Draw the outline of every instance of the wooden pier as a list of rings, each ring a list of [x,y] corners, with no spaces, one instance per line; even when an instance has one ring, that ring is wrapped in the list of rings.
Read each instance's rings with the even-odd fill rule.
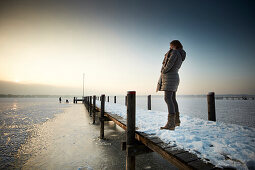
[[[93,103],[91,100],[92,96],[87,96],[83,98],[83,102],[93,120],[93,125],[95,122],[95,117],[99,111],[100,131],[100,139],[105,139],[104,134],[104,121],[112,121],[126,131],[126,142],[122,143],[121,149],[126,151],[126,170],[135,170],[135,156],[140,154],[144,154],[152,152],[156,152],[162,156],[165,159],[175,166],[180,169],[186,170],[196,169],[201,170],[222,169],[216,167],[210,163],[208,163],[199,158],[194,154],[189,152],[182,149],[178,149],[169,145],[165,143],[153,134],[148,134],[141,132],[136,131],[137,127],[135,125],[135,91],[129,91],[125,98],[125,102],[127,105],[127,120],[125,120],[121,117],[115,114],[105,112],[105,95],[101,95],[100,97],[93,96]],[[208,93],[208,108],[210,110],[210,114],[215,114],[215,109],[213,109],[213,105],[211,100],[214,100],[214,93]],[[148,109],[151,109],[151,97],[149,94],[148,99]],[[100,99],[101,105],[101,109],[96,106],[96,99]],[[116,96],[114,96],[114,103],[116,103]],[[208,110],[208,118],[211,117]],[[106,100],[109,102],[109,95]],[[233,169],[231,168],[224,168],[227,169]],[[215,119],[213,116],[213,122]]]

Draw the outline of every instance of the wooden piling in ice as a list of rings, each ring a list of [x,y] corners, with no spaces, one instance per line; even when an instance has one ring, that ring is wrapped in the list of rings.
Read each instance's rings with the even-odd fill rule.
[[[208,111],[208,120],[211,121],[216,121],[216,117],[215,106],[215,93],[213,92],[209,92],[207,95]]]
[[[103,95],[105,94],[101,95],[101,104],[100,119],[100,139],[103,139],[104,137],[104,117],[105,103],[105,95]]]
[[[135,143],[135,120],[136,102],[136,92],[134,91],[128,91],[127,96],[127,121],[126,138],[126,146],[127,150],[126,159],[126,170],[134,170],[135,168],[135,157],[134,155],[130,155],[129,148],[130,148],[134,147]]]

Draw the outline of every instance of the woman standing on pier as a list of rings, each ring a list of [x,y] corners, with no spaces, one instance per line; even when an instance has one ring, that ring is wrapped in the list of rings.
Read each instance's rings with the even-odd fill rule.
[[[176,93],[180,81],[178,72],[181,66],[183,61],[185,60],[186,54],[181,43],[177,40],[173,40],[170,44],[170,49],[165,55],[165,57],[163,61],[161,70],[161,74],[156,91],[164,91],[164,98],[166,103],[168,107],[168,120],[165,126],[160,129],[165,129],[174,130],[175,126],[179,126],[180,125],[179,112],[178,105],[176,99]]]

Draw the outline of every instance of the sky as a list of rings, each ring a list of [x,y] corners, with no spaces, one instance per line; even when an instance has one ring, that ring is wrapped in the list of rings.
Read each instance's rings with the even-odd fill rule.
[[[175,39],[181,40],[187,55],[179,71],[180,83],[177,94],[206,94],[212,90],[217,94],[255,94],[255,50],[254,34],[255,26],[254,18],[255,14],[255,1],[214,0],[202,1],[153,1],[149,0],[127,1],[87,1],[83,0],[65,1],[46,1],[5,0],[0,2],[0,94],[82,94],[83,72],[85,76],[85,95],[103,94],[114,95],[125,95],[127,91],[134,90],[141,95],[151,94],[155,95],[164,93],[155,91],[164,55],[169,49],[169,42]],[[32,86],[33,90],[29,91]]]

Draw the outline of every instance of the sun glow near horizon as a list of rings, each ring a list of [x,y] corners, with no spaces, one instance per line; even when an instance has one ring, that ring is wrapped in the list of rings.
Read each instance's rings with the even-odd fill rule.
[[[123,93],[127,90],[136,90],[142,94],[159,94],[155,91],[160,72],[161,64],[165,54],[169,48],[169,42],[174,39],[178,39],[182,42],[187,53],[187,57],[180,71],[180,86],[177,94],[202,94],[212,91],[219,93],[254,93],[254,71],[252,50],[245,54],[247,60],[243,60],[240,56],[238,48],[234,48],[236,44],[232,44],[233,49],[223,49],[219,41],[213,42],[221,32],[207,30],[211,32],[199,32],[200,37],[194,37],[196,28],[186,30],[181,28],[191,28],[187,21],[186,25],[178,24],[174,17],[172,23],[168,19],[175,10],[164,13],[160,13],[167,10],[154,11],[155,13],[150,20],[147,20],[152,11],[145,8],[133,7],[129,10],[134,10],[132,16],[130,11],[119,11],[120,8],[112,9],[110,14],[107,8],[91,8],[91,11],[84,6],[81,11],[67,8],[46,8],[46,13],[42,7],[35,4],[34,8],[16,5],[8,7],[1,11],[0,20],[0,80],[13,82],[19,85],[30,84],[57,86],[66,86],[81,89],[82,83],[82,73],[85,73],[85,89],[90,90],[99,90],[104,92]],[[227,44],[234,36],[222,37],[222,43]],[[151,23],[153,19],[158,21],[156,25]],[[93,9],[98,9],[106,15],[99,13]],[[189,13],[183,20],[190,19]],[[161,14],[167,16],[162,19]],[[109,4],[108,8],[114,7]]]

